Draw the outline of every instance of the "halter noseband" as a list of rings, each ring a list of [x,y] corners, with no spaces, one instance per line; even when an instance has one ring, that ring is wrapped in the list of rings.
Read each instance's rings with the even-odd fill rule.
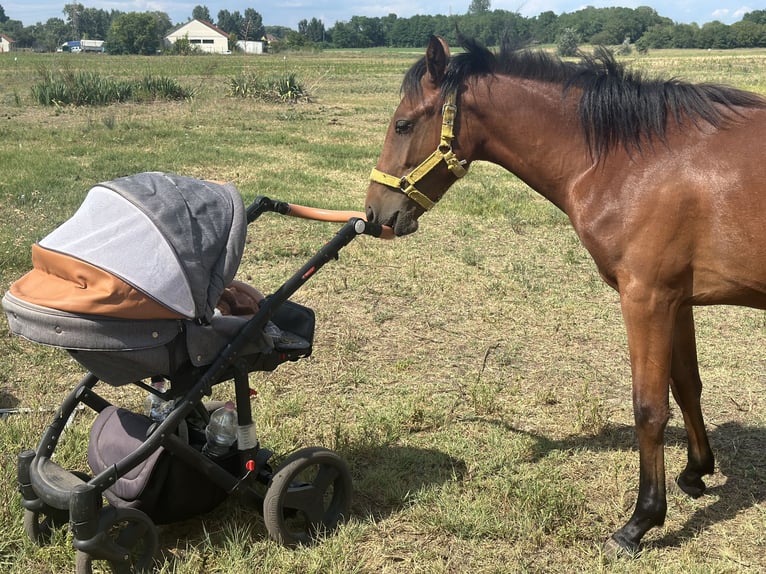
[[[436,150],[427,158],[407,175],[400,177],[394,176],[373,168],[369,180],[400,190],[427,211],[434,207],[435,203],[416,188],[416,185],[442,161],[446,163],[449,170],[456,178],[461,178],[468,172],[464,166],[465,160],[459,160],[452,149],[452,141],[454,137],[454,123],[457,112],[456,95],[454,91],[446,96],[442,111],[443,117],[440,142]]]

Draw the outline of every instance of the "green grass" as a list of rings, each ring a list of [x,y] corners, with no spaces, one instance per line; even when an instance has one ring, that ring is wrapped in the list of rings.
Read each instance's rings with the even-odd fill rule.
[[[509,572],[757,572],[766,569],[766,468],[763,462],[766,317],[760,311],[720,307],[697,311],[705,411],[719,466],[706,496],[694,501],[670,487],[667,525],[649,533],[641,559],[609,562],[600,554],[601,543],[626,520],[635,501],[639,463],[632,428],[628,355],[616,294],[604,286],[563,215],[508,173],[488,164],[477,164],[422,221],[419,233],[390,243],[359,237],[294,297],[317,312],[317,331],[313,357],[251,378],[260,395],[254,404],[261,442],[282,457],[302,446],[321,445],[337,450],[350,464],[355,490],[351,521],[315,547],[289,550],[269,541],[259,513],[230,501],[209,515],[161,529],[162,572],[504,573]],[[235,181],[248,202],[257,194],[329,208],[361,209],[370,168],[375,165],[404,71],[420,52],[375,50],[251,57],[146,58],[19,54],[17,60],[0,56],[0,166],[0,288],[4,289],[29,268],[30,246],[71,215],[93,183],[144,170],[164,170],[197,177]],[[67,530],[56,533],[52,545],[38,549],[23,534],[21,504],[15,488],[15,454],[38,441],[54,409],[78,380],[82,369],[63,353],[13,338],[0,320],[0,407],[30,408],[34,412],[0,419],[0,572],[72,572],[74,554]],[[197,94],[188,101],[49,108],[35,105],[31,91],[39,67],[88,71],[127,81],[168,76]],[[337,226],[268,215],[252,226],[239,276],[267,292],[274,290],[333,234]],[[742,52],[654,52],[630,61],[659,75],[728,82],[766,94],[766,51]],[[312,100],[291,105],[226,96],[230,78],[251,73],[273,78],[295,73]],[[85,447],[92,414],[81,411],[57,453],[62,464],[86,471]],[[685,451],[680,413],[674,411],[667,437],[668,482],[684,467]],[[144,393],[129,387],[104,390],[109,398],[138,409]],[[225,384],[215,396],[231,397]]]

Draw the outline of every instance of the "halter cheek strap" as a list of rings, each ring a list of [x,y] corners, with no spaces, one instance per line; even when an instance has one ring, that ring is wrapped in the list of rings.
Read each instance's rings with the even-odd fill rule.
[[[440,142],[436,150],[427,158],[407,175],[400,177],[394,176],[373,168],[370,177],[371,181],[385,185],[399,190],[427,211],[434,207],[435,203],[424,194],[417,189],[417,184],[441,162],[445,162],[450,172],[457,178],[462,178],[467,172],[465,165],[465,160],[459,160],[452,149],[452,141],[454,137],[454,123],[457,112],[455,91],[446,96],[442,111],[443,117]]]

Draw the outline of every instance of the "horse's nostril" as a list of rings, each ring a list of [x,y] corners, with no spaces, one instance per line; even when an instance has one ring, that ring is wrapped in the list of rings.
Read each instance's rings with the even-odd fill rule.
[[[375,216],[373,208],[371,206],[367,206],[366,209],[366,217],[368,222],[374,222],[374,218]]]

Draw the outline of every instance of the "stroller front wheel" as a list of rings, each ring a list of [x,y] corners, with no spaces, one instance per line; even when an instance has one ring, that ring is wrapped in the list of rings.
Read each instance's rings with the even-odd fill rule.
[[[271,538],[280,543],[291,547],[312,542],[319,536],[332,531],[347,518],[350,508],[353,488],[351,474],[345,461],[333,451],[318,446],[299,450],[288,457],[273,476],[264,498],[264,522]]]
[[[154,560],[158,545],[158,534],[156,528],[147,515],[137,510],[108,508],[102,515],[99,526],[100,532],[93,538],[95,558],[89,553],[78,548],[76,558],[76,574],[93,574],[93,562],[106,562],[113,574],[147,574],[154,570]],[[116,555],[125,559],[115,559]]]
[[[23,517],[23,527],[25,532],[32,541],[39,546],[43,546],[49,544],[53,535],[53,530],[69,524],[69,510],[53,508],[43,504],[41,510],[31,510],[25,507]],[[77,471],[71,472],[87,483],[91,476],[85,473]]]
[[[52,509],[48,512],[24,509],[23,522],[24,531],[32,541],[39,546],[43,546],[49,543],[53,534],[53,530],[68,523],[68,511],[64,510]]]

